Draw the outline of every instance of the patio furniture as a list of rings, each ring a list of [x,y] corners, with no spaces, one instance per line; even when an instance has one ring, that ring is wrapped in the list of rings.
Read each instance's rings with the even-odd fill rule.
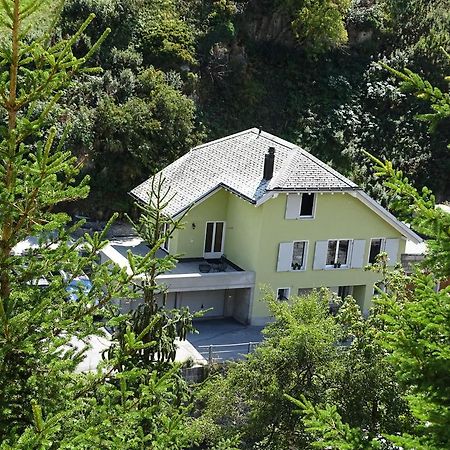
[[[220,259],[208,260],[208,263],[211,265],[213,272],[222,272],[226,271],[227,265],[227,261],[225,255],[222,255]]]
[[[199,264],[199,271],[202,273],[209,273],[211,270],[211,266],[210,264],[206,262],[203,262]]]

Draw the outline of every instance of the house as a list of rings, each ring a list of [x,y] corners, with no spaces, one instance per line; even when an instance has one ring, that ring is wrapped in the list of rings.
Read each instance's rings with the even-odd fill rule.
[[[405,273],[412,274],[417,267],[422,264],[429,250],[429,242],[425,240],[417,244],[416,242],[407,241],[404,253],[401,256],[401,262]],[[436,290],[440,290],[450,286],[450,277],[439,280],[436,286]],[[434,208],[442,210],[445,214],[450,214],[450,207],[447,201],[446,203],[436,204]]]
[[[206,315],[212,317],[233,317],[244,323],[263,324],[269,320],[269,314],[262,298],[261,286],[267,285],[275,291],[280,301],[322,286],[328,287],[342,297],[352,294],[365,312],[370,307],[374,284],[379,276],[363,269],[382,251],[387,252],[391,267],[400,261],[407,239],[419,243],[422,239],[376,202],[354,183],[296,145],[254,128],[196,147],[163,170],[162,174],[176,196],[164,211],[175,219],[186,212],[184,229],[176,230],[163,251],[184,255],[175,270],[158,278],[167,286],[169,306],[189,306],[194,310],[212,308]],[[147,202],[151,178],[133,189],[130,193],[140,202]]]

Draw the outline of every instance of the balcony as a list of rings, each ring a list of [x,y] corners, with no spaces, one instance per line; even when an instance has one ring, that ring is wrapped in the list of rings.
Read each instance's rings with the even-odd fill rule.
[[[202,258],[190,258],[188,259],[180,259],[176,267],[172,270],[164,274],[157,277],[157,281],[166,287],[168,292],[181,292],[209,290],[253,288],[255,281],[255,273],[250,271],[245,271],[240,268],[231,262],[226,260],[221,264],[217,261],[206,260]],[[129,269],[128,261],[126,255],[129,250],[134,254],[143,256],[147,254],[148,248],[138,237],[125,238],[112,240],[109,245],[102,250],[102,262],[107,259],[111,260],[120,266]],[[157,257],[163,257],[166,253],[162,250],[158,250]]]

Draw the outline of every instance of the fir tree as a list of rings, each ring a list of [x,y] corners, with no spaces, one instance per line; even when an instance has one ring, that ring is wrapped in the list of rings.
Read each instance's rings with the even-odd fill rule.
[[[170,309],[166,307],[166,288],[158,283],[157,277],[175,267],[177,260],[175,255],[160,256],[162,245],[171,238],[175,230],[181,228],[184,215],[176,219],[167,216],[164,211],[175,196],[165,184],[165,180],[160,176],[154,176],[148,194],[148,204],[136,203],[140,213],[139,219],[136,224],[129,218],[136,232],[149,247],[149,252],[144,257],[136,256],[128,260],[146,267],[146,271],[141,274],[139,281],[133,283],[135,289],[143,298],[143,303],[136,308],[126,322],[123,322],[117,330],[116,335],[120,347],[126,345],[126,331],[130,329],[138,335],[142,336],[142,341],[147,345],[140,352],[136,352],[127,362],[132,366],[146,367],[150,365],[162,369],[175,360],[177,346],[176,338],[184,340],[189,332],[195,331],[191,321],[202,314],[191,314],[188,308],[176,309]]]
[[[4,119],[0,132],[0,348],[0,449],[73,449],[138,449],[150,446],[155,449],[182,448],[191,440],[182,427],[186,414],[187,393],[176,365],[158,371],[151,363],[137,367],[128,363],[133,356],[149,348],[172,347],[176,335],[159,328],[153,342],[143,339],[156,325],[151,319],[139,333],[126,326],[123,345],[113,349],[96,372],[85,374],[76,371],[87,347],[83,342],[102,333],[104,323],[93,320],[99,315],[112,326],[120,325],[130,318],[116,314],[109,301],[117,297],[133,297],[132,280],[151,271],[154,266],[167,267],[167,261],[153,262],[154,251],[142,259],[129,257],[131,270],[121,269],[110,263],[99,264],[97,254],[106,244],[105,231],[75,240],[72,236],[82,223],[69,226],[69,216],[56,211],[60,203],[85,197],[88,193],[88,178],[79,180],[80,162],[64,149],[64,141],[57,141],[55,128],[46,129],[45,124],[65,89],[74,77],[93,70],[84,66],[110,31],[106,30],[82,58],[75,57],[72,48],[94,18],[90,15],[75,34],[55,43],[50,37],[52,28],[49,9],[53,5],[34,0],[4,0],[0,8],[2,35],[0,46],[0,104]],[[85,270],[89,271],[93,288],[69,287]],[[38,243],[27,250],[19,249],[29,236],[37,237]]]
[[[398,382],[406,388],[406,397],[415,420],[410,430],[388,433],[383,427],[375,438],[367,434],[367,430],[349,427],[333,405],[315,405],[303,398],[299,400],[291,399],[300,409],[304,424],[313,437],[315,448],[343,450],[365,448],[401,448],[413,450],[434,450],[449,448],[450,442],[450,286],[438,290],[441,280],[448,280],[450,273],[450,214],[437,207],[432,192],[425,187],[419,192],[401,171],[394,168],[391,162],[377,159],[367,154],[375,164],[376,174],[385,180],[391,202],[391,208],[415,230],[427,238],[428,251],[424,261],[409,278],[400,271],[388,272],[380,264],[380,269],[384,276],[385,291],[379,290],[379,297],[375,302],[380,328],[377,340],[386,353],[385,359],[392,364]],[[389,69],[402,80],[402,88],[430,102],[433,112],[417,118],[428,122],[432,131],[440,121],[448,121],[450,114],[450,96],[436,88],[416,74],[408,70],[401,72]]]

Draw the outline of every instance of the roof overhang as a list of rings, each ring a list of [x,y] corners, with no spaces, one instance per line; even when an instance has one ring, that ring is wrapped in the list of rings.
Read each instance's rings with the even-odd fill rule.
[[[181,217],[190,209],[201,203],[222,189],[226,190],[240,198],[252,204],[256,203],[254,200],[240,193],[234,189],[223,183],[220,183],[214,187],[187,206],[181,210],[176,212],[172,214],[172,218],[176,219]]]
[[[392,214],[388,211],[382,206],[362,190],[354,191],[354,196],[376,213],[398,231],[406,238],[410,240],[416,244],[423,242],[423,239],[406,225],[406,224],[400,221]]]

